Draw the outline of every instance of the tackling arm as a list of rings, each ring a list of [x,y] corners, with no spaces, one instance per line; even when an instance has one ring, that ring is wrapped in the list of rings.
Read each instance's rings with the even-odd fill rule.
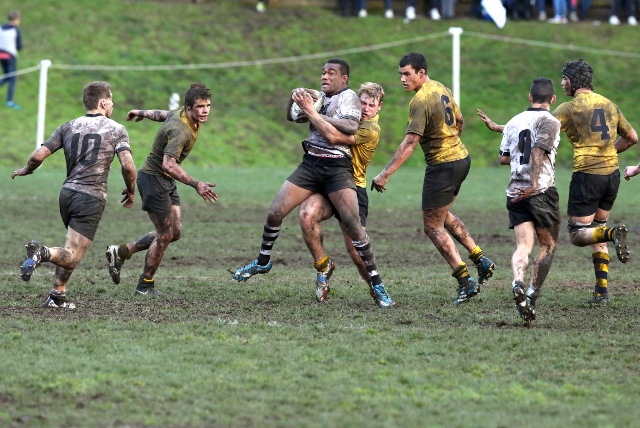
[[[160,122],[164,122],[168,115],[169,111],[163,110],[132,110],[128,112],[126,119],[128,122],[136,118],[135,122],[139,122],[145,118],[156,121]]]
[[[398,148],[392,159],[382,172],[373,179],[371,189],[374,189],[381,193],[386,190],[385,185],[388,181],[390,177],[411,155],[415,149],[420,139],[419,134],[408,133]]]
[[[33,152],[32,152],[27,161],[27,165],[25,167],[18,169],[14,171],[11,177],[13,179],[17,176],[23,176],[32,174],[43,162],[46,158],[52,154],[52,152],[45,145],[41,146]]]
[[[295,92],[292,96],[292,102],[296,102],[303,111],[313,126],[326,138],[333,144],[340,144],[353,145],[356,143],[354,135],[349,135],[340,131],[330,122],[328,117],[321,115],[314,110],[313,105],[313,100],[309,94],[303,91]]]

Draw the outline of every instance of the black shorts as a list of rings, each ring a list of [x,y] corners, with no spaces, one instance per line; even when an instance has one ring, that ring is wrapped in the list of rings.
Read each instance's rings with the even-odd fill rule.
[[[620,172],[617,170],[608,175],[598,175],[579,172],[573,172],[570,184],[567,215],[574,217],[581,217],[594,215],[598,208],[606,211],[610,211],[616,199],[620,182]]]
[[[137,185],[142,201],[142,210],[160,215],[170,213],[173,205],[180,206],[180,199],[177,190],[175,180],[167,177],[149,174],[143,172],[139,172],[137,178]]]
[[[359,212],[359,216],[362,227],[366,227],[367,218],[368,214],[368,208],[369,202],[367,188],[357,187],[356,190],[358,200]],[[335,218],[339,221],[341,221],[341,218],[338,212],[333,205],[328,197],[324,195],[329,202],[333,210]]]
[[[509,228],[511,229],[520,224],[527,222],[531,222],[538,227],[548,227],[560,224],[561,220],[559,208],[559,196],[556,187],[550,187],[542,193],[534,195],[528,198],[518,202],[512,202],[512,197],[507,197],[507,201],[506,205],[509,216]]]
[[[83,193],[64,188],[62,188],[59,197],[59,208],[61,217],[65,228],[70,228],[92,241],[94,238],[105,208],[105,201]]]
[[[422,207],[423,211],[439,208],[448,205],[453,202],[454,197],[458,195],[462,183],[466,178],[470,169],[471,161],[469,155],[465,159],[428,166],[425,171],[422,198]]]
[[[332,158],[323,158],[305,154],[302,162],[292,174],[286,179],[291,183],[315,193],[328,194],[340,190],[348,188],[356,190],[353,166],[351,161],[348,157]]]

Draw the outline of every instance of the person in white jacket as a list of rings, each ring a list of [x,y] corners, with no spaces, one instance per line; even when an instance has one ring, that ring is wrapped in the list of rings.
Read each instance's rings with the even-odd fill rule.
[[[18,51],[22,49],[22,41],[19,27],[21,20],[21,14],[17,11],[12,11],[7,14],[8,23],[3,24],[0,28],[0,63],[2,67],[4,75],[17,71],[17,63]],[[8,88],[6,106],[14,109],[19,110],[20,106],[16,104],[13,100],[16,82],[16,75],[12,75],[0,78],[0,87],[8,82]]]

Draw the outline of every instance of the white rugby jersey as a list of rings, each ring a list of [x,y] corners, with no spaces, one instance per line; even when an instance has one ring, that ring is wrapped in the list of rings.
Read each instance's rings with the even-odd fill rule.
[[[530,168],[531,152],[534,147],[542,148],[546,153],[538,182],[539,189],[536,193],[542,193],[548,188],[554,185],[555,159],[560,138],[560,123],[548,110],[541,108],[529,108],[528,110],[515,116],[505,125],[500,150],[501,156],[511,156],[511,177],[506,192],[508,197],[515,197],[515,187],[531,187],[531,172]]]
[[[320,111],[320,114],[333,118],[354,120],[359,123],[361,119],[361,102],[358,95],[348,87],[340,91],[330,97],[323,93],[323,106]],[[310,132],[304,144],[321,150],[330,154],[345,156],[351,158],[350,146],[345,145],[334,144],[330,142],[312,125],[310,125]]]

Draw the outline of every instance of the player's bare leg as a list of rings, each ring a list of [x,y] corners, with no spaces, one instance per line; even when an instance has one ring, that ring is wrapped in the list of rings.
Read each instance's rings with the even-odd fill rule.
[[[316,272],[316,298],[318,302],[322,302],[326,300],[330,290],[328,282],[335,268],[335,263],[326,255],[323,244],[323,234],[320,222],[329,218],[333,215],[333,211],[327,200],[322,196],[318,194],[314,194],[307,199],[300,205],[299,216],[302,233],[306,244],[312,255]]]
[[[452,276],[457,280],[458,284],[457,292],[458,296],[454,304],[466,303],[479,292],[479,286],[470,276],[465,263],[462,261],[454,241],[445,228],[445,222],[449,215],[451,203],[445,206],[428,210],[423,210],[424,231],[449,265],[453,271]]]
[[[143,295],[157,295],[162,294],[155,290],[154,281],[155,274],[163,258],[164,254],[170,243],[180,239],[181,233],[181,212],[179,206],[173,205],[170,212],[158,214],[152,212],[148,212],[149,217],[155,227],[155,238],[149,247],[145,258],[145,262],[142,274],[137,284],[135,293]]]
[[[247,265],[240,268],[234,272],[230,271],[234,280],[241,281],[246,281],[252,276],[258,274],[265,274],[269,272],[272,266],[270,258],[271,251],[274,244],[279,235],[283,219],[295,208],[312,195],[314,193],[298,186],[286,180],[272,202],[268,212],[266,221],[263,227],[262,242],[258,257],[253,261]]]
[[[106,255],[109,265],[109,272],[114,283],[119,285],[120,279],[121,269],[125,261],[130,259],[133,254],[141,251],[148,250],[155,240],[157,235],[156,231],[154,230],[131,242],[118,245],[111,245],[107,247]],[[172,205],[172,214],[171,219],[173,232],[171,242],[179,240],[181,236],[181,216],[179,207]]]
[[[453,240],[445,228],[445,221],[448,217],[451,204],[442,207],[423,211],[424,231],[450,266],[453,271],[463,263]]]
[[[477,245],[464,224],[456,215],[449,211],[448,215],[445,219],[445,227],[454,239],[464,246],[477,269],[478,273],[478,282],[481,286],[492,276],[496,264],[485,256],[481,248]]]
[[[540,290],[550,270],[557,245],[560,228],[560,225],[553,225],[548,227],[536,227],[535,229],[540,247],[532,268],[530,288],[526,295],[530,297]],[[532,300],[534,305],[536,295]]]
[[[320,223],[325,220],[329,219],[334,214],[329,203],[322,195],[314,194],[304,201],[299,208],[299,219],[303,238],[313,258],[315,263],[325,257],[325,250],[323,244],[323,235],[322,228]]]
[[[512,269],[514,281],[524,282],[528,268],[529,262],[529,257],[535,242],[534,234],[535,230],[534,226],[532,222],[526,222],[514,226],[515,237],[516,241],[516,250],[513,254],[512,259]]]
[[[47,247],[38,245],[34,240],[27,245],[37,248],[31,248],[32,255],[23,266],[23,271],[25,266],[31,262],[33,269],[43,262],[51,262],[57,266],[55,273],[53,284],[49,297],[45,303],[45,306],[57,308],[75,308],[74,304],[66,300],[66,285],[73,271],[79,264],[83,258],[92,241],[69,227],[67,233],[65,247]]]
[[[376,262],[369,238],[366,232],[362,227],[360,222],[357,195],[356,190],[347,188],[336,191],[329,194],[329,198],[336,209],[339,213],[342,220],[341,228],[349,236],[356,251],[365,266],[371,280],[370,284],[375,296],[375,300],[380,308],[386,308],[390,307],[394,304],[387,292],[378,271]]]
[[[553,225],[549,227],[537,227],[531,222],[525,222],[514,227],[517,248],[512,258],[512,264],[514,279],[512,285],[515,304],[520,315],[527,324],[536,318],[535,309],[536,300],[540,293],[541,288],[549,272],[557,245],[557,241],[559,233],[559,225]],[[540,248],[533,264],[529,289],[525,291],[524,279],[526,274],[529,257],[534,245],[534,233],[538,236]]]

